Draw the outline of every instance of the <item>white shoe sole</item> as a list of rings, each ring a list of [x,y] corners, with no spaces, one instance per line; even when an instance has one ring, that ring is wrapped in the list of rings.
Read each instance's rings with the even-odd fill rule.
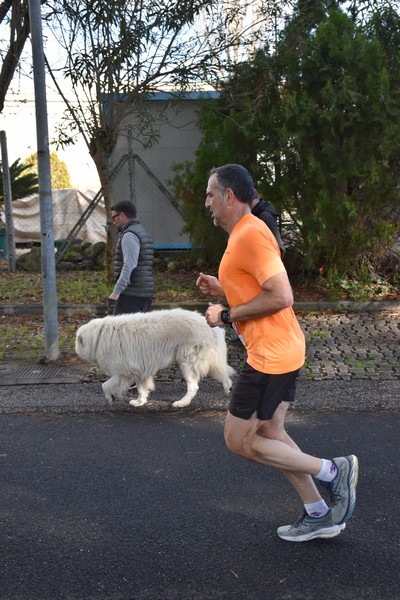
[[[298,542],[311,541],[311,540],[320,538],[323,539],[332,538],[337,536],[346,528],[346,523],[342,523],[344,524],[337,525],[306,534],[297,536],[289,534],[291,526],[280,527],[277,531],[278,536],[285,541]]]

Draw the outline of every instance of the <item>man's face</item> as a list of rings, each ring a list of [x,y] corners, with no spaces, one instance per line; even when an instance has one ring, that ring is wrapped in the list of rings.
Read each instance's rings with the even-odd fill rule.
[[[215,226],[223,226],[224,215],[225,209],[225,205],[224,196],[222,195],[218,186],[218,181],[217,176],[218,175],[214,174],[209,177],[206,193],[206,197],[205,206],[210,212]]]
[[[111,222],[119,228],[123,225],[125,221],[125,217],[124,213],[116,211],[112,211],[111,214]]]

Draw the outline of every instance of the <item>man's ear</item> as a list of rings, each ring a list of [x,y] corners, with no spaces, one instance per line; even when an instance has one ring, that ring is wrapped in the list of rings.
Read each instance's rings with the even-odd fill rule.
[[[233,196],[233,192],[231,188],[227,188],[225,191],[226,195],[226,200],[228,205],[231,206],[232,206]]]

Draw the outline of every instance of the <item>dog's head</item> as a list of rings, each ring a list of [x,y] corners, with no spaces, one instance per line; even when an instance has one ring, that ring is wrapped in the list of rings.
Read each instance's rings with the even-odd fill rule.
[[[75,345],[75,351],[78,356],[84,359],[88,360],[87,355],[86,357],[87,351],[87,347],[85,344],[85,334],[84,327],[86,326],[81,326],[78,330],[76,334]]]
[[[102,319],[95,319],[78,328],[75,341],[75,351],[79,357],[89,362],[96,362],[96,349],[98,344],[99,336],[101,334],[102,326],[101,328]]]

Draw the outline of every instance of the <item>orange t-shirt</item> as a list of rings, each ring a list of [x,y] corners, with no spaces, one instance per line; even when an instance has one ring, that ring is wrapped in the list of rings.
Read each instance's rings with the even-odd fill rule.
[[[219,267],[219,278],[230,307],[236,306],[248,302],[261,292],[261,285],[274,275],[285,272],[285,268],[281,260],[279,248],[274,236],[265,223],[251,214],[247,214],[236,224],[230,235],[227,246]],[[298,369],[304,364],[305,354],[305,341],[303,333],[292,309],[287,307],[270,316],[261,317],[236,323],[244,340],[248,356],[247,362],[258,371],[270,374],[278,374],[287,373]]]

